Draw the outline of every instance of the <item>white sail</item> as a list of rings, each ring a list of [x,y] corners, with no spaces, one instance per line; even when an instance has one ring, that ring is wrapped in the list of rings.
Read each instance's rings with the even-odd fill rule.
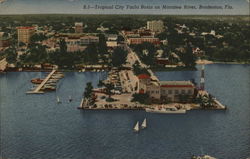
[[[134,128],[134,131],[137,132],[139,131],[139,122],[137,122]]]
[[[57,97],[57,103],[60,103],[60,100],[58,96]]]
[[[146,118],[145,118],[141,126],[143,129],[147,127],[146,120]]]

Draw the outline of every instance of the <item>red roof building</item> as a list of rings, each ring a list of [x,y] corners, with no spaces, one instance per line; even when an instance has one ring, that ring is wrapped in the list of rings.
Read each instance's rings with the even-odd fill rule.
[[[150,76],[146,74],[141,74],[137,76],[139,77],[137,78],[142,79],[150,79]]]

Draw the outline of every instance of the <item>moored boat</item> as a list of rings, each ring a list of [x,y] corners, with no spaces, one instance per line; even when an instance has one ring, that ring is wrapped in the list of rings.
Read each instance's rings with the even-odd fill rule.
[[[35,78],[31,80],[32,83],[37,84],[41,84],[42,83],[44,79],[36,78]]]
[[[194,156],[190,159],[217,159],[208,155],[203,155],[205,156]]]
[[[161,109],[155,108],[148,108],[144,109],[147,111],[145,112],[154,113],[158,113],[173,114],[182,114],[186,113],[186,110],[184,109],[178,109],[174,107],[172,108],[159,108]]]

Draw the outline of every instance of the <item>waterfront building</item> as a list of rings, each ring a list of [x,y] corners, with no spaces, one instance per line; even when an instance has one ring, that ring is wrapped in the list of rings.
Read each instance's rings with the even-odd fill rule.
[[[143,93],[147,93],[152,100],[163,101],[174,102],[178,102],[182,100],[181,98],[185,98],[185,100],[189,100],[192,99],[193,96],[195,91],[195,86],[192,82],[188,81],[155,81],[151,80],[150,76],[145,74],[142,74],[138,76],[138,87],[137,92],[143,94]]]
[[[30,43],[30,39],[31,37],[35,32],[35,27],[17,27],[18,39],[18,43],[22,42],[27,44]]]
[[[163,21],[159,20],[158,21],[154,20],[152,21],[147,21],[147,29],[148,29],[154,32],[159,32],[160,33],[164,31],[164,25]]]
[[[75,33],[83,33],[83,23],[81,22],[76,22],[75,25]]]

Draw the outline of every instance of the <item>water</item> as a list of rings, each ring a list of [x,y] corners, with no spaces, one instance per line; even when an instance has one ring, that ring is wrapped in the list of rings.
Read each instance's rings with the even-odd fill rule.
[[[25,92],[31,88],[30,78],[39,77],[44,73],[9,73],[0,76],[1,132],[1,152],[3,158],[14,159],[98,159],[147,159],[151,158],[156,159],[188,159],[194,154],[209,154],[220,159],[245,159],[250,156],[250,65],[229,65],[216,64],[206,66],[206,89],[219,99],[222,103],[227,105],[229,109],[225,111],[191,111],[184,115],[172,115],[152,114],[141,111],[85,111],[76,109],[79,105],[86,82],[92,81],[95,86],[100,78],[105,77],[105,73],[66,73],[65,78],[60,81],[59,88],[56,92],[47,93],[42,95],[26,95]],[[188,80],[194,78],[198,83],[200,72],[190,71],[183,72],[156,72],[157,76],[162,80]],[[133,133],[132,129],[137,120],[141,121],[147,116],[148,128],[142,131],[138,134]],[[57,104],[55,96],[59,96],[63,104]],[[72,103],[68,102],[69,96],[73,98]]]

